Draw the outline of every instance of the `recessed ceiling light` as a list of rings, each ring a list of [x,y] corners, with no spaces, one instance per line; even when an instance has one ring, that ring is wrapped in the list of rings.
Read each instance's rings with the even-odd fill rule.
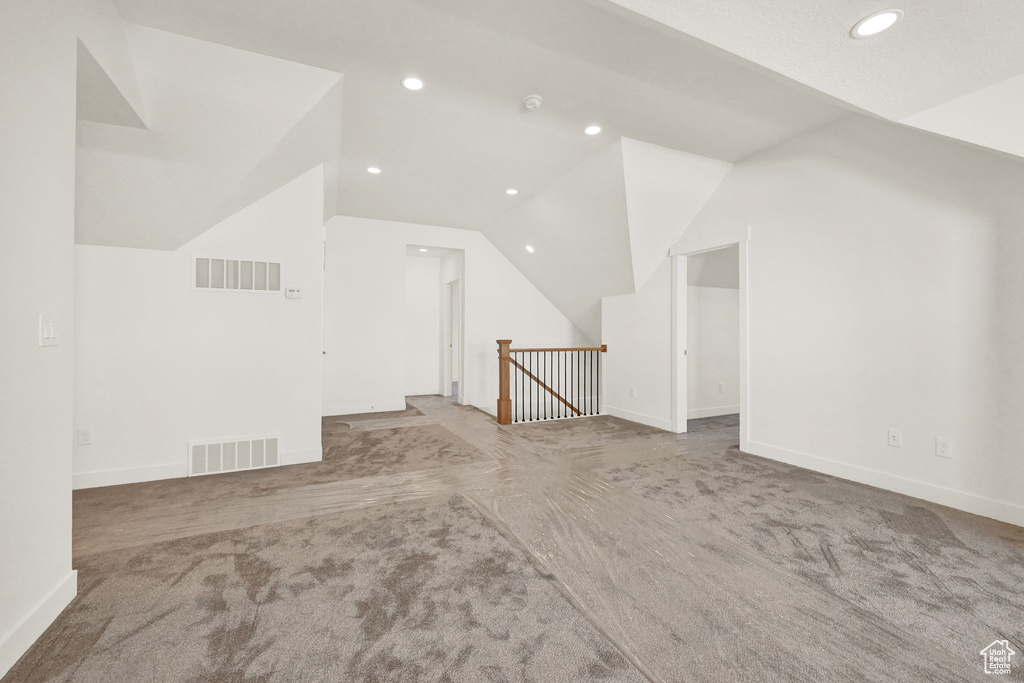
[[[584,132],[588,135],[596,135],[600,133],[603,129],[598,125],[590,125],[585,128]]]
[[[424,86],[424,82],[420,78],[413,76],[408,76],[402,79],[402,86],[409,90],[414,91],[421,90]]]
[[[534,253],[535,250],[533,246],[531,245],[526,245],[525,250],[530,253]]]
[[[368,167],[366,172],[373,174],[379,174],[381,173],[381,169],[377,167]]]
[[[890,28],[902,18],[904,14],[902,10],[896,9],[889,9],[872,14],[858,22],[851,31],[851,35],[855,38],[867,38],[878,34]]]
[[[514,188],[510,188],[506,190],[506,194],[509,195],[516,195],[518,192],[518,190]]]
[[[420,248],[419,251],[422,252],[426,252],[429,250],[425,248]]]

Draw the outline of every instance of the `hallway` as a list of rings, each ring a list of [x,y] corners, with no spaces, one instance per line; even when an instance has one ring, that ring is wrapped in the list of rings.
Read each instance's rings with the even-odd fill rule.
[[[498,427],[490,416],[438,396],[420,396],[400,412],[324,418],[324,462],[200,478],[170,480],[75,492],[74,548],[81,584],[78,598],[3,681],[255,681],[324,680],[379,681],[644,681],[861,681],[957,681],[983,679],[977,651],[998,637],[1020,642],[1023,605],[1010,587],[1024,582],[1024,532],[1019,528],[738,452],[736,427],[723,417],[691,422],[690,434],[676,435],[608,417]]]

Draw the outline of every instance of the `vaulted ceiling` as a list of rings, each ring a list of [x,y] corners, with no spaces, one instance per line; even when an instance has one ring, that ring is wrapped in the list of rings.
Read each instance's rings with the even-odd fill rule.
[[[325,216],[340,214],[480,230],[583,330],[593,336],[598,298],[637,290],[736,161],[861,111],[1013,153],[1013,116],[1001,118],[1005,132],[970,140],[981,101],[1000,105],[1019,96],[1023,57],[1009,24],[1024,17],[1016,3],[905,2],[906,18],[887,34],[858,42],[847,35],[854,22],[878,8],[865,1],[733,0],[343,0],[116,0],[117,31],[108,20],[86,28],[80,49],[78,240],[90,243],[172,249],[315,164],[326,164]],[[415,93],[399,85],[403,76],[418,75],[427,86]],[[537,93],[545,100],[535,112],[523,107],[523,96]],[[113,0],[82,0],[109,16]],[[604,129],[596,137],[582,134],[594,122]],[[1001,49],[986,50],[985,36]]]

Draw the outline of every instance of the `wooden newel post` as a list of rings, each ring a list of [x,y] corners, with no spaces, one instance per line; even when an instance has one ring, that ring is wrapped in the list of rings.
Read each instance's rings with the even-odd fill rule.
[[[499,396],[497,404],[497,421],[499,425],[512,425],[512,418],[510,388],[510,379],[511,359],[510,350],[511,340],[497,340],[499,363]]]

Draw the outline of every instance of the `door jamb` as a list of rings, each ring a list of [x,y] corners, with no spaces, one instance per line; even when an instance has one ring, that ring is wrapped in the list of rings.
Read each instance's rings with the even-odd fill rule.
[[[687,415],[680,413],[679,406],[686,406],[686,393],[685,373],[678,372],[680,362],[686,363],[685,347],[687,340],[678,340],[680,329],[686,330],[686,300],[685,263],[678,267],[676,259],[684,259],[689,256],[737,245],[739,253],[739,312],[740,376],[740,451],[749,452],[749,436],[752,417],[750,408],[749,315],[749,253],[750,227],[746,226],[679,241],[669,252],[673,265],[673,276],[680,272],[684,282],[678,283],[673,277],[672,329],[673,346],[672,355],[672,430],[677,433],[685,432]],[[679,353],[681,345],[684,353]]]

